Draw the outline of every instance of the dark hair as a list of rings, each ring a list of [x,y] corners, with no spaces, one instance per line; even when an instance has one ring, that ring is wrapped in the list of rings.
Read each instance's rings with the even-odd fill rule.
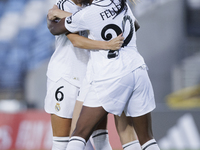
[[[121,6],[117,13],[117,15],[120,14],[123,10],[127,11],[127,9],[126,0],[119,0],[121,4]]]
[[[119,0],[120,3],[117,5],[121,7],[117,10],[119,11],[116,11],[116,14],[113,19],[117,16],[123,11],[125,10],[125,14],[127,11],[127,7],[126,0]],[[115,3],[116,7],[117,7],[116,3],[113,2],[113,0],[111,0],[114,5]]]
[[[122,12],[124,9],[126,13],[127,9],[126,0],[119,0],[120,4],[119,3],[120,7],[118,10],[117,12],[116,10],[116,16]],[[93,0],[77,0],[79,4],[81,4],[87,6],[91,4]],[[117,4],[112,1],[114,0],[109,0],[112,2],[109,4],[113,4],[112,3],[116,5]]]
[[[92,2],[92,0],[77,0],[79,4],[86,6],[90,5]]]
[[[77,0],[77,3],[82,5],[86,6],[90,4],[90,0]]]

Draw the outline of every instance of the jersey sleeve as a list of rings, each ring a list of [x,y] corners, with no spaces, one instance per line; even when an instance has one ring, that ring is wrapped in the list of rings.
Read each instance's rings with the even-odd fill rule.
[[[58,0],[56,4],[58,7],[60,9],[64,11],[66,11],[72,13],[76,12],[78,10],[78,6],[72,1],[68,0],[69,1],[64,0],[66,1],[60,0]]]
[[[65,28],[69,31],[73,33],[76,32],[85,30],[89,30],[89,26],[87,22],[87,17],[85,17],[85,14],[87,14],[85,10],[84,12],[84,9],[81,10],[75,13],[71,16],[66,18],[65,21]]]

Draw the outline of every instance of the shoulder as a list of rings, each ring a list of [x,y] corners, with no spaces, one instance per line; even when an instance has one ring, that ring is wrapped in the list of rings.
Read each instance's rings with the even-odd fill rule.
[[[70,11],[72,9],[76,9],[79,7],[71,0],[66,0],[62,1],[64,0],[59,0],[56,4],[59,8],[60,9],[66,11]]]
[[[73,12],[73,16],[77,15],[75,16],[81,16],[88,15],[92,13],[92,10],[89,8],[92,6],[88,6],[84,7],[78,10],[74,13]]]

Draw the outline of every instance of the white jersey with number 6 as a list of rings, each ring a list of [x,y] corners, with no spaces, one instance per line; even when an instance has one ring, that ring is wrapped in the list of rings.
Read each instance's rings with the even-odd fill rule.
[[[71,42],[70,42],[65,34],[63,34],[55,37],[55,51],[51,58],[48,66],[47,75],[48,76],[47,83],[47,93],[45,99],[45,105],[44,107],[46,112],[50,114],[54,114],[60,117],[65,118],[72,118],[73,113],[75,104],[83,78],[85,77],[87,63],[89,58],[89,51],[77,48],[75,48]],[[62,10],[72,12],[72,13],[77,11],[81,8],[76,5],[70,0],[60,0],[55,4]],[[80,33],[85,33],[84,31]]]
[[[62,78],[63,78],[73,85],[80,87],[80,85],[84,76],[85,76],[87,63],[89,58],[89,51],[83,49],[75,48],[71,42],[70,42],[65,34],[61,34],[61,35],[55,37],[56,41],[55,42],[55,51],[52,56],[49,63],[47,73],[48,78],[55,82]],[[59,8],[59,9],[73,13],[81,9],[81,7],[77,6],[73,1],[69,0],[60,0],[56,3]],[[78,33],[86,37],[86,31],[82,31],[84,32],[80,32]]]

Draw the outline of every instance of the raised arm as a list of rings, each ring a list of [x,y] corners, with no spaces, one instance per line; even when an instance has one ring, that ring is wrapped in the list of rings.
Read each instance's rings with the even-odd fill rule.
[[[65,33],[70,35],[67,36],[74,46],[77,47],[84,49],[95,49],[112,50],[116,50],[120,49],[122,44],[123,44],[123,39],[122,35],[120,35],[112,40],[110,41],[97,41],[86,38],[77,34],[68,34],[70,33],[64,26],[65,17],[67,17],[71,15],[71,13],[64,11],[60,10],[55,4],[53,7],[53,8],[48,11],[47,23],[48,27],[48,28],[53,35],[57,35]]]
[[[121,47],[123,43],[124,37],[122,37],[122,34],[121,34],[115,38],[109,41],[98,41],[89,39],[85,37],[81,36],[77,34],[68,34],[67,36],[68,38],[72,43],[74,47],[76,47],[84,49],[88,49],[92,50],[93,49],[110,50],[119,50]]]
[[[59,35],[65,33],[65,34],[69,34],[70,32],[66,29],[64,24],[65,22],[65,18],[62,19],[57,22],[58,21],[53,20],[49,20],[47,15],[47,25],[50,32],[54,35]]]
[[[47,24],[48,28],[53,35],[59,35],[64,33],[66,34],[70,33],[65,27],[64,22],[65,24],[65,17],[71,16],[71,13],[60,10],[55,4],[53,7],[54,8],[52,8],[48,11],[47,20]]]
[[[48,19],[51,20],[60,19],[71,16],[73,14],[59,9],[56,4],[55,6],[54,4],[53,8],[49,9],[48,14]]]

